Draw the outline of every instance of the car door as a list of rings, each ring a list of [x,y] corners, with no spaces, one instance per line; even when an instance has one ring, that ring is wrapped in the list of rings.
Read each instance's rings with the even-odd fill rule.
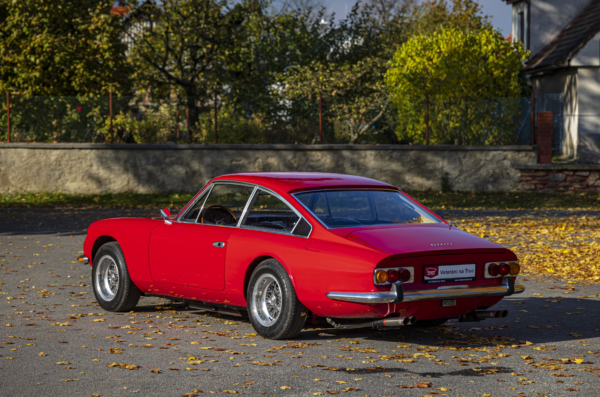
[[[153,230],[150,237],[149,254],[151,276],[154,281],[184,286],[214,290],[224,290],[224,281],[225,261],[229,238],[236,227],[254,187],[247,185],[228,183],[215,183],[206,194],[201,197],[189,211],[170,224],[164,223]]]

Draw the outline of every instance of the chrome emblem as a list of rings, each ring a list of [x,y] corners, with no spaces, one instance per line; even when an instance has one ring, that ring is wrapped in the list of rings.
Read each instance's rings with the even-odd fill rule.
[[[431,246],[450,246],[453,244],[451,243],[432,243]]]

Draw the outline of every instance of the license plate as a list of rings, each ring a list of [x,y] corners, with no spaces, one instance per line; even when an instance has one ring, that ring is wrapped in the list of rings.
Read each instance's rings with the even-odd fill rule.
[[[425,283],[439,283],[463,281],[471,281],[476,279],[476,264],[461,264],[459,265],[433,265],[424,267],[424,277],[423,279]]]
[[[449,307],[456,306],[456,299],[448,299],[446,300],[442,300],[441,302],[441,306],[444,307]]]

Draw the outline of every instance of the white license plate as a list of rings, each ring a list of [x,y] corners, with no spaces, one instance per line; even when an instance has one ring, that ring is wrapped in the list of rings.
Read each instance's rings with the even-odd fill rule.
[[[442,283],[446,282],[469,281],[475,280],[476,276],[476,264],[462,264],[458,265],[430,265],[424,267],[424,277],[423,279],[425,283]]]

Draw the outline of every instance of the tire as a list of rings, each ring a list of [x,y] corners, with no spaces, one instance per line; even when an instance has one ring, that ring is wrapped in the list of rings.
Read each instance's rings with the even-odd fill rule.
[[[417,327],[433,327],[440,326],[446,323],[448,319],[439,319],[419,320],[417,318],[417,321],[415,325]]]
[[[268,339],[291,339],[298,335],[306,322],[308,311],[298,299],[290,279],[286,271],[276,259],[268,259],[259,264],[252,274],[247,288],[247,301],[248,313],[251,324],[259,335]]]
[[[136,307],[141,295],[141,291],[134,285],[130,278],[123,253],[118,242],[109,242],[100,247],[94,259],[92,270],[92,283],[95,296],[97,301],[102,308],[108,311],[118,312],[129,311]]]

